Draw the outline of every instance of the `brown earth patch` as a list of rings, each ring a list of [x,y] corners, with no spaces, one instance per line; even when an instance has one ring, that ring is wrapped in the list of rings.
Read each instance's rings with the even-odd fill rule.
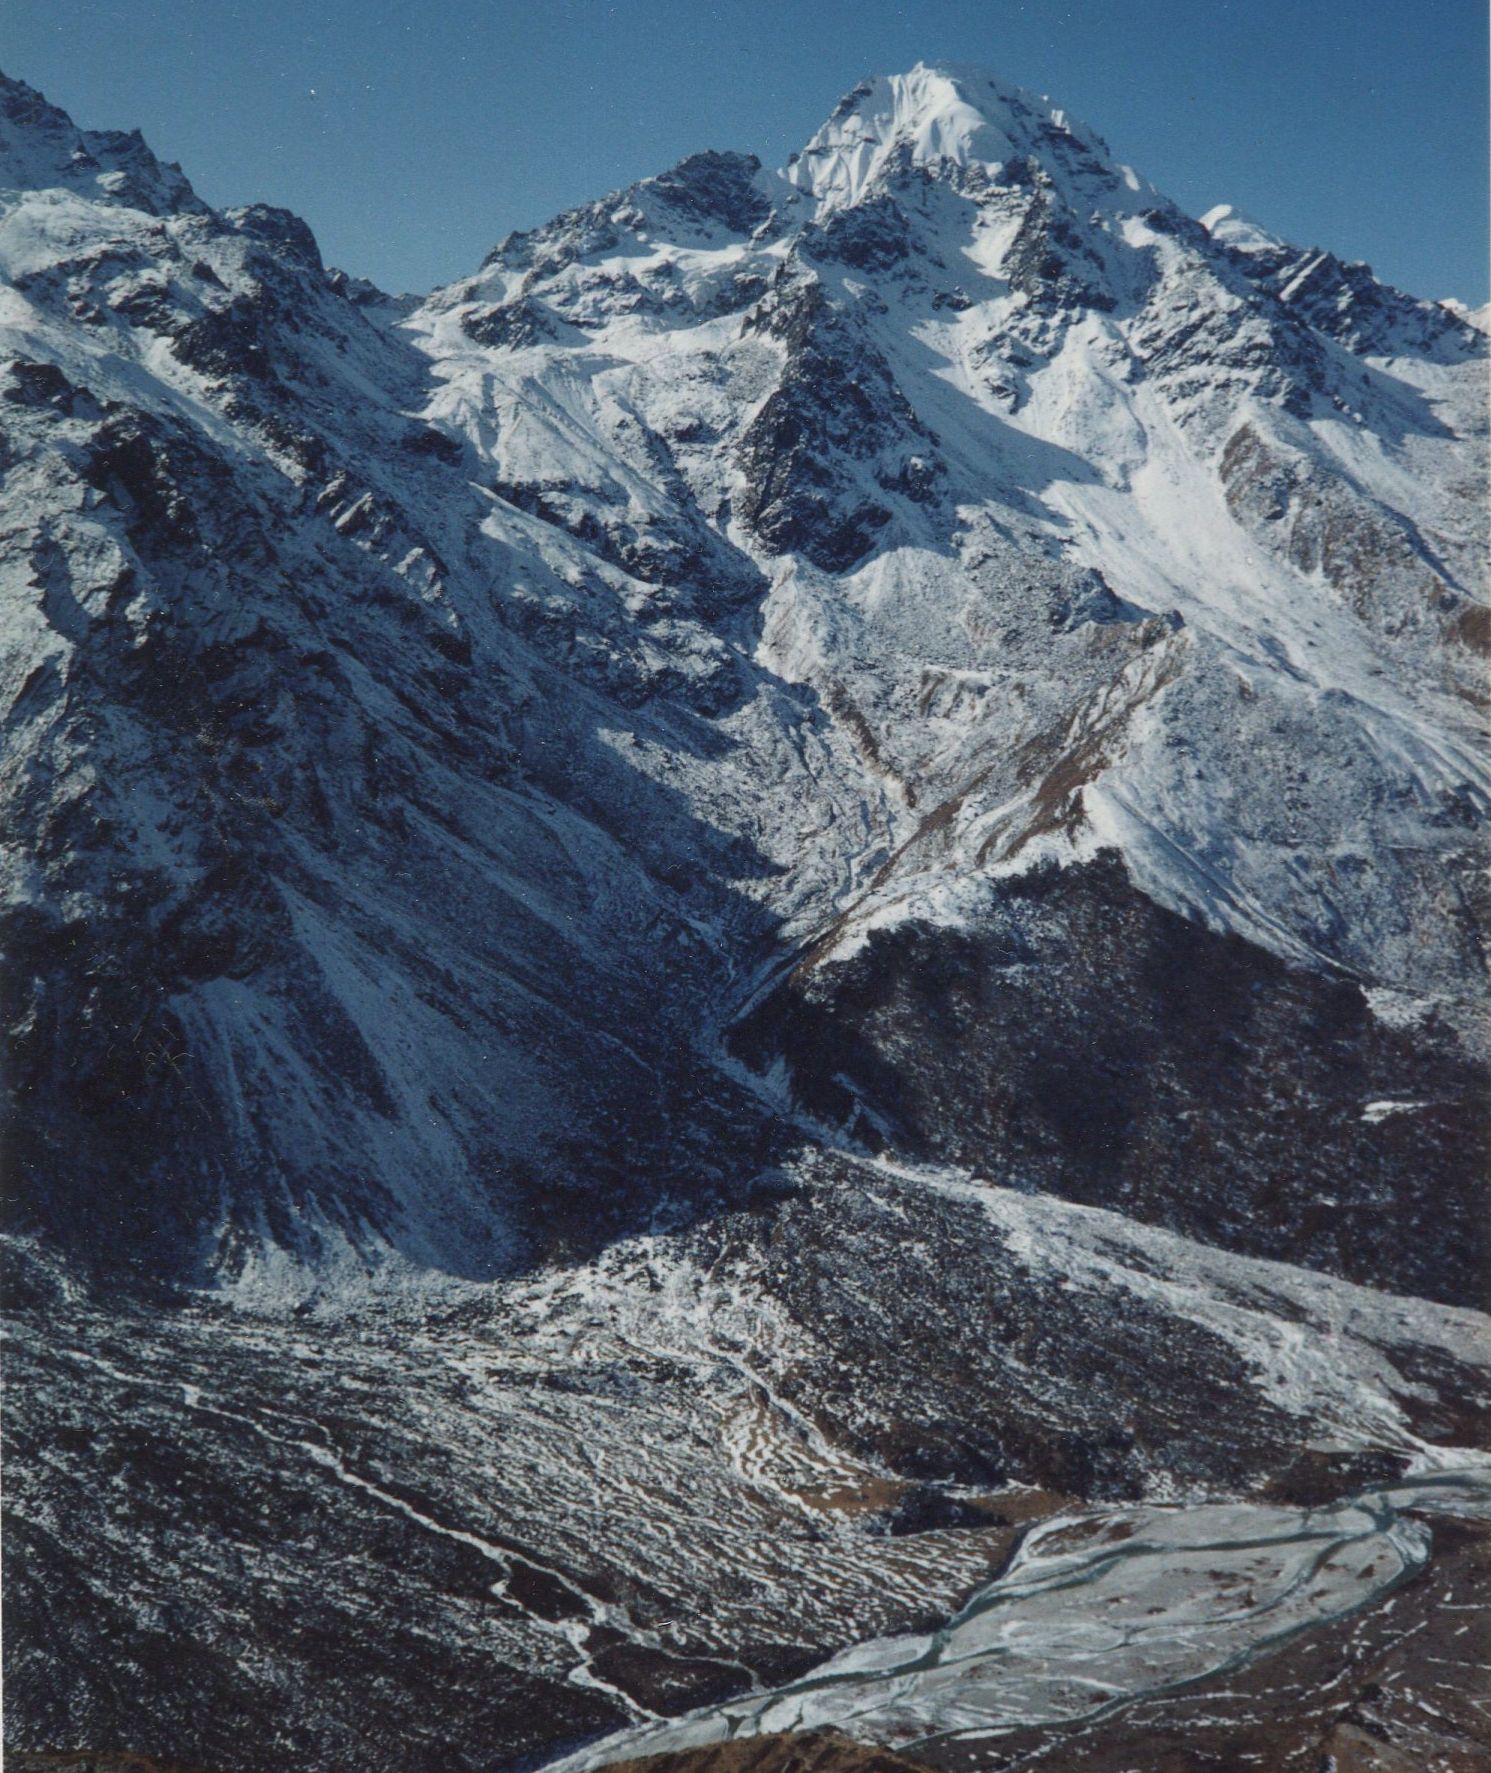
[[[790,1735],[767,1735],[700,1748],[614,1763],[615,1773],[923,1773],[918,1764],[883,1748],[855,1741],[834,1732],[819,1731]]]

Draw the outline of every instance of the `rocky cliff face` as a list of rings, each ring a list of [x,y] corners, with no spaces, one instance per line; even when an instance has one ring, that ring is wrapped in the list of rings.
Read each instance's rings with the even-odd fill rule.
[[[41,1365],[11,1416],[27,1443],[16,1601],[35,1651],[11,1688],[23,1747],[125,1749],[224,1766],[408,1765],[412,1731],[437,1765],[489,1765],[804,1666],[836,1645],[943,1609],[989,1570],[1004,1485],[1058,1498],[1266,1488],[1311,1446],[1349,1483],[1375,1458],[1463,1438],[1477,1368],[1466,1314],[1484,1279],[1485,1025],[1485,336],[1464,317],[1219,212],[1192,221],[1065,114],[974,69],[923,68],[857,88],[783,174],[716,152],[499,244],[473,276],[415,302],[326,269],[304,223],[266,205],[214,213],[135,136],[83,131],[17,81],[0,90],[4,647],[9,1190],[25,1345]],[[131,1681],[86,1655],[68,1570],[86,1541],[104,1608],[155,1646]],[[1318,1285],[1356,1314],[1352,1336],[1298,1371],[1290,1331]],[[606,1535],[575,1533],[569,1463],[582,1447],[617,1469]],[[224,1555],[198,1567],[163,1503],[179,1451]],[[533,1462],[511,1530],[481,1498],[497,1443]],[[386,1328],[386,1365],[331,1329],[311,1356],[297,1326],[351,1310]],[[397,1583],[418,1626],[393,1640],[344,1555]],[[427,1311],[457,1313],[430,1370],[395,1353]],[[244,1712],[276,1722],[258,1746],[190,1721]],[[149,1396],[141,1427],[106,1447],[90,1425]],[[492,1312],[504,1353],[490,1373],[461,1365]],[[935,1581],[879,1552],[931,1534]],[[163,1698],[184,1633],[200,1647],[180,1706]],[[175,1572],[148,1620],[129,1597],[145,1569]],[[408,1412],[338,1397],[397,1377]],[[1216,1373],[1235,1392],[1236,1430],[1216,1435]],[[637,1435],[701,1450],[632,1464]],[[544,1326],[531,1361],[503,1341]],[[438,1730],[418,1694],[445,1685]]]

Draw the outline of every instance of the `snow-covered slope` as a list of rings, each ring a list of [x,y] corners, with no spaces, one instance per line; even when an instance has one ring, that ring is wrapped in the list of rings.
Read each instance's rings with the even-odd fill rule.
[[[217,216],[134,137],[83,135],[23,86],[6,89],[3,254],[8,347],[8,789],[18,830],[11,880],[24,1219],[63,1236],[101,1191],[134,1260],[215,1268],[276,1247],[317,1264],[339,1250],[491,1272],[605,1202],[623,1217],[662,1192],[697,1204],[741,1188],[809,1106],[858,1142],[927,1145],[1191,1228],[1181,1186],[1148,1201],[1122,1169],[1168,1135],[1135,1100],[1089,1163],[985,1134],[950,1100],[931,1133],[870,1078],[885,1044],[838,988],[897,931],[921,932],[897,965],[934,977],[939,930],[1005,952],[1020,920],[1008,897],[1054,865],[1074,884],[1114,866],[1204,972],[1217,943],[1242,937],[1257,988],[1300,998],[1260,1036],[1262,1073],[1342,1019],[1355,1057],[1304,1104],[1310,1197],[1457,1198],[1473,1134],[1454,1113],[1482,1041],[1476,836],[1485,814],[1484,341],[1450,312],[1219,216],[1194,224],[1062,113],[977,71],[937,67],[856,88],[784,176],[715,152],[497,247],[476,275],[411,308],[323,267],[304,224],[264,206]],[[1122,981],[1085,979],[1056,931],[1042,964],[1101,1048]],[[1240,1238],[1278,1159],[1247,1175],[1274,1109],[1262,1098],[1224,1143]],[[1265,1252],[1352,1266],[1352,1231],[1298,1241],[1293,1207]],[[1361,1118],[1368,1102],[1404,1097],[1425,1153],[1416,1183],[1396,1171],[1402,1123]],[[998,1026],[1035,1014],[1026,964],[1004,955]],[[793,1077],[807,994],[822,1081]],[[1229,1095],[1223,1061],[1180,1093]],[[1040,1113],[1091,1118],[1081,1085]],[[1143,973],[1147,936],[1117,964]]]
[[[420,417],[427,367],[362,293],[327,277],[303,224],[265,208],[211,216],[192,200],[155,212],[50,186],[11,198],[0,226],[7,342],[6,788],[10,801],[10,940],[24,1217],[103,1260],[134,1259],[147,1274],[267,1246],[322,1260],[351,1242],[466,1272],[493,1272],[530,1238],[558,1235],[561,1188],[529,1228],[517,1171],[538,1142],[565,1140],[593,1224],[618,1188],[662,1185],[655,1126],[687,1079],[699,977],[717,965],[710,921],[732,915],[722,839],[627,764],[623,707],[652,666],[642,639],[561,675],[522,638],[522,611],[562,589],[541,550],[504,547],[478,458]],[[11,99],[8,185],[25,176],[33,98]],[[684,744],[700,720],[684,702],[667,716]]]
[[[831,1091],[795,1086],[833,1119],[905,1143],[884,1078],[868,1082],[845,967],[899,926],[1011,934],[1005,882],[1114,851],[1138,891],[1189,921],[1359,990],[1390,1028],[1443,1023],[1483,1054],[1480,839],[1485,812],[1485,347],[1445,309],[1379,286],[1366,272],[1225,221],[1194,224],[1062,113],[974,70],[924,69],[855,89],[780,181],[747,160],[712,155],[497,248],[477,277],[439,292],[407,321],[444,385],[427,410],[494,461],[505,501],[643,579],[646,617],[671,638],[681,597],[773,682],[810,690],[826,728],[805,771],[784,760],[778,706],[751,695],[716,716],[732,740],[730,768],[642,746],[636,766],[673,783],[772,859],[768,898],[782,938],[736,1013],[810,989],[834,1006],[807,1044]],[[1369,1173],[1376,1225],[1387,1163],[1339,1126],[1331,1158],[1285,1214],[1341,1198],[1334,1175]],[[945,1056],[955,1072],[1039,1007],[1016,987]],[[770,580],[742,621],[717,606],[724,543]],[[1232,1029],[1275,1076],[1323,1010],[1296,1006],[1294,1030]],[[1052,1186],[1062,1168],[995,1135],[953,1145],[965,1161],[1029,1161]],[[1082,1086],[1066,1071],[1050,1118],[1082,1116]],[[1438,1129],[1429,1128],[1425,1196],[1442,1196]],[[1141,1199],[1101,1161],[1093,1197]],[[1102,1142],[1149,1143],[1106,1112]],[[922,943],[904,964],[911,981],[939,970]],[[1203,1094],[1234,1095],[1221,1055]],[[1464,1098],[1463,1072],[1425,1092]],[[752,1043],[753,1063],[771,1068],[771,1041]],[[1059,937],[1039,960],[1060,969]],[[1071,986],[1091,1012],[1091,980]]]
[[[1456,999],[1471,957],[1442,917],[1440,858],[1417,876],[1424,827],[1486,800],[1478,731],[1484,393],[1479,345],[1439,307],[1386,292],[1358,267],[1200,230],[1060,112],[968,70],[925,69],[855,90],[789,171],[796,199],[747,164],[704,225],[652,185],[498,249],[477,279],[443,292],[412,318],[450,391],[432,410],[492,452],[505,486],[560,525],[647,528],[654,507],[685,511],[751,553],[771,572],[757,657],[779,675],[854,706],[875,743],[880,847],[891,852],[918,829],[914,812],[959,801],[932,861],[918,842],[876,894],[919,909],[945,884],[1028,864],[1032,843],[1071,853],[1114,841],[1145,891],[1295,959],[1340,964],[1385,987]],[[1294,782],[1300,746],[1268,735],[1310,732],[1323,767]],[[1069,785],[1028,760],[1038,743],[1068,762]],[[1328,840],[1336,875],[1300,850]],[[1368,863],[1377,880],[1361,889],[1345,878]]]

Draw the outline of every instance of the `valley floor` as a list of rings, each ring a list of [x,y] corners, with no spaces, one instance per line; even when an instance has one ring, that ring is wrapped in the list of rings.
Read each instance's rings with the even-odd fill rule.
[[[119,1750],[214,1770],[523,1767],[571,1754],[588,1766],[657,1744],[659,1725],[688,1713],[743,1732],[829,1724],[948,1767],[1230,1766],[1232,1732],[1284,1767],[1282,1692],[1293,1741],[1346,1730],[1359,1768],[1407,1765],[1360,1747],[1402,1738],[1411,1688],[1416,1728],[1470,1741],[1482,1716],[1439,1692],[1482,1621],[1452,1612],[1484,1554],[1484,1463],[1469,1449],[1488,1389],[1484,1318],[1209,1248],[1105,1213],[935,1172],[806,1151],[746,1210],[622,1241],[597,1258],[490,1285],[396,1282],[270,1311],[266,1277],[244,1277],[241,1299],[165,1309],[100,1304],[30,1246],[14,1245],[7,1380],[10,1748],[33,1755]],[[1145,1759],[1143,1732],[1185,1754],[1213,1740],[1222,1760]],[[802,1705],[793,1696],[853,1689],[875,1703]],[[811,1672],[835,1656],[853,1680],[824,1686]]]

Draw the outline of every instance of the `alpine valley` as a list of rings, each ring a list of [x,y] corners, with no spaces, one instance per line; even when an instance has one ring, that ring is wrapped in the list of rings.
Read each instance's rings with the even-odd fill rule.
[[[0,683],[7,1036],[5,1738],[16,1767],[326,1773],[514,1773],[666,1755],[666,1773],[1078,1772],[1485,1773],[1491,1749],[1473,1670],[1491,1592],[1487,1164],[1487,363],[1484,315],[1412,297],[1222,209],[1192,220],[1064,111],[976,69],[938,65],[856,87],[784,172],[714,150],[497,246],[471,277],[415,300],[326,268],[305,223],[267,205],[215,212],[135,134],[82,130],[25,84],[0,80]]]

